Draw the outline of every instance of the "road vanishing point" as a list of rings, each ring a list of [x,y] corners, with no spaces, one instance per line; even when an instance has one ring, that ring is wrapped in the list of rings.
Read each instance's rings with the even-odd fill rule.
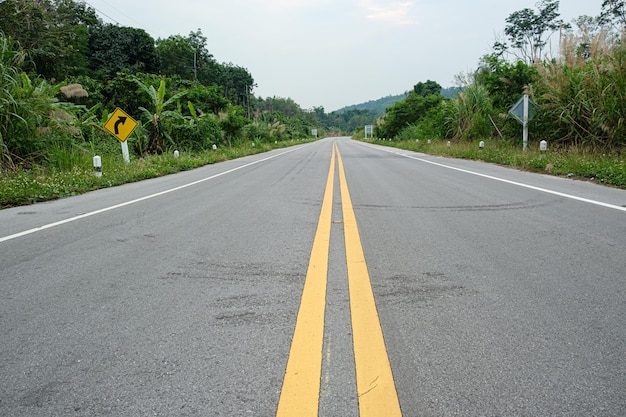
[[[255,416],[300,417],[495,416],[626,416],[626,191],[575,180],[525,172],[475,161],[450,159],[339,138],[327,139],[199,168],[195,170],[46,203],[0,210],[0,416]]]

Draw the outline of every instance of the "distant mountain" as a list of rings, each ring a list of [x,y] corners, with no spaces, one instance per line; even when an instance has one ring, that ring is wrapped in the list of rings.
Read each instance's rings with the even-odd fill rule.
[[[382,115],[385,111],[387,107],[389,107],[395,103],[403,100],[407,97],[407,93],[398,95],[383,97],[376,100],[371,100],[365,103],[357,104],[349,106],[343,107],[335,112],[340,113],[346,112],[352,110],[365,110],[370,112],[377,116]]]
[[[365,103],[358,104],[347,106],[337,110],[332,113],[342,113],[354,110],[366,110],[378,117],[379,116],[385,113],[386,109],[395,103],[403,100],[406,98],[408,93],[396,95],[391,95],[374,100],[371,100]],[[457,96],[462,89],[459,87],[452,87],[448,88],[442,88],[441,93],[444,97],[453,98]]]

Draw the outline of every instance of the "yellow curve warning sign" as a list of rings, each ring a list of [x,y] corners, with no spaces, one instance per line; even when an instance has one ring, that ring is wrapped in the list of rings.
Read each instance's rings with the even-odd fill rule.
[[[104,128],[117,138],[119,141],[124,142],[131,134],[138,124],[139,123],[120,108],[116,108],[107,122],[105,123]]]

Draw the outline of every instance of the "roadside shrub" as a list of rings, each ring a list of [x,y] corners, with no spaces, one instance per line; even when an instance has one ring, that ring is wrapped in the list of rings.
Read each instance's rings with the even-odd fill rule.
[[[219,118],[216,114],[205,114],[198,118],[197,125],[202,138],[203,148],[208,150],[213,144],[224,143],[224,133],[220,125]]]
[[[245,138],[251,141],[258,142],[269,142],[272,137],[271,133],[272,127],[267,123],[260,121],[254,121],[244,127],[244,134]]]
[[[217,144],[222,142],[222,133],[217,115],[209,114],[208,113],[184,123],[180,122],[172,124],[170,131],[170,135],[173,141],[179,148],[194,151],[200,151],[210,149],[213,144]]]
[[[445,120],[444,108],[442,104],[432,108],[431,108],[423,118],[417,123],[416,130],[416,139],[442,139],[446,137]]]

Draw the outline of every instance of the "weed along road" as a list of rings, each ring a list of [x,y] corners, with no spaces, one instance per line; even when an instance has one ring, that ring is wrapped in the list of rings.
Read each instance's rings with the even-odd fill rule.
[[[440,158],[335,137],[214,165],[200,169],[48,203],[0,210],[0,415],[5,416],[507,416],[626,416],[626,192],[584,182],[527,173],[478,162]]]

